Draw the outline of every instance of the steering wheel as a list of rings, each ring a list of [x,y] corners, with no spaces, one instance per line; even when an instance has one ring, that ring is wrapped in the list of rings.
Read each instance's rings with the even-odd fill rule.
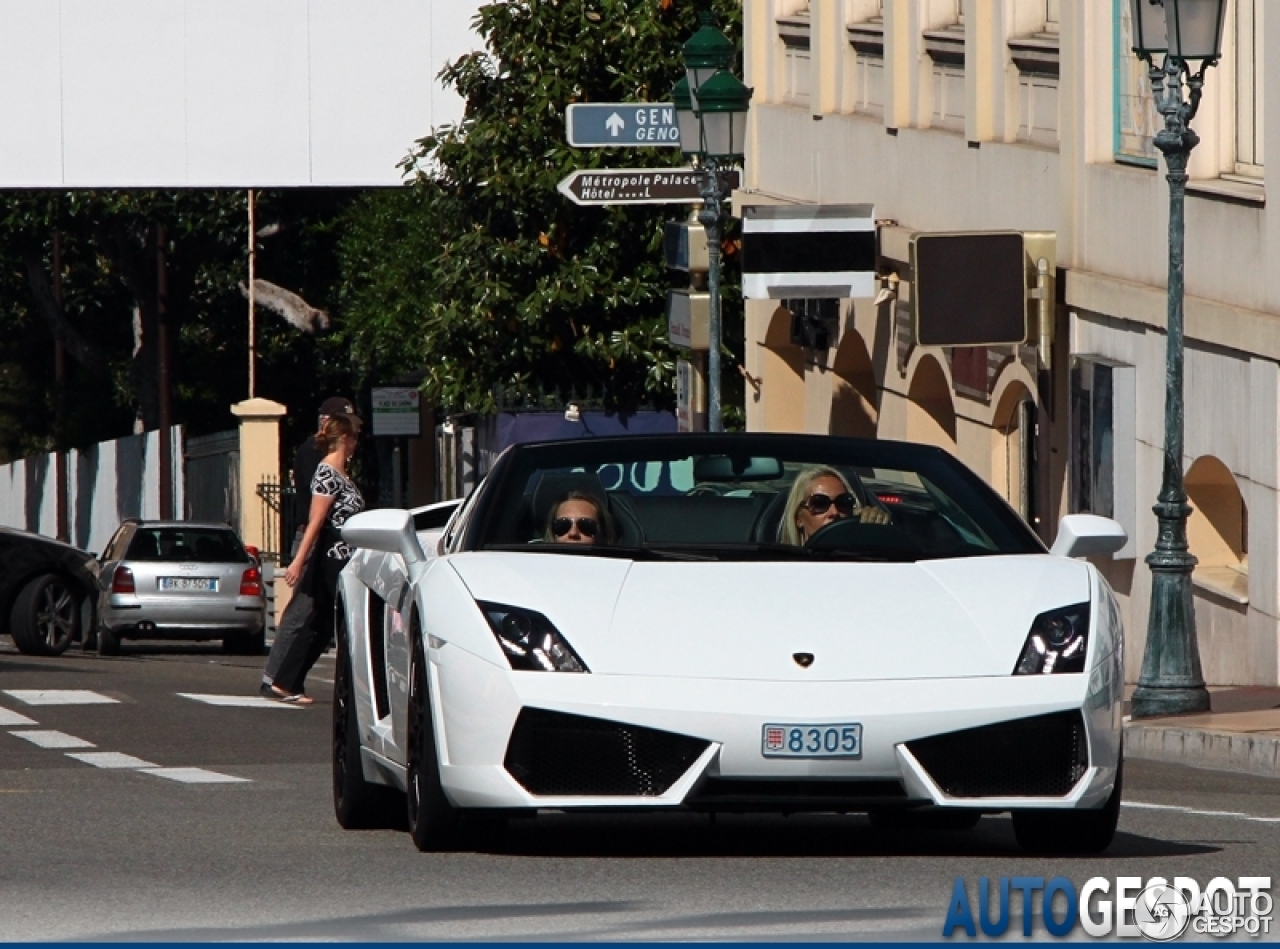
[[[804,545],[806,549],[819,550],[840,550],[861,551],[869,553],[918,553],[918,548],[902,530],[890,522],[878,523],[867,523],[852,517],[834,521],[823,526],[807,539]]]

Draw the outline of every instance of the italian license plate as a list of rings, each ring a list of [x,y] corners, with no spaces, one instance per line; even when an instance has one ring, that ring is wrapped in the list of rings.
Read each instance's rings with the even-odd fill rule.
[[[159,589],[165,591],[180,591],[217,592],[217,580],[213,578],[171,577],[160,577],[159,582]]]
[[[857,723],[842,723],[838,724],[764,724],[762,734],[762,754],[767,757],[810,758],[860,758],[862,753],[862,725]]]

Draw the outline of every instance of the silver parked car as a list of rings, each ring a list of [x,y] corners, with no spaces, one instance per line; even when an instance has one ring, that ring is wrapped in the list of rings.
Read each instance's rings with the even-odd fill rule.
[[[222,640],[224,651],[258,655],[264,650],[266,601],[260,565],[231,528],[224,524],[165,521],[127,520],[121,525],[101,556],[97,647],[100,655],[117,654],[122,639],[147,639]]]

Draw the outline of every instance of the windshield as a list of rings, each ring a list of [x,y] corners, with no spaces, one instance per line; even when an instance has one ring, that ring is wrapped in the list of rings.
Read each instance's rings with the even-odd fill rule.
[[[587,440],[516,447],[494,468],[466,548],[690,559],[850,559],[898,561],[1044,552],[1044,546],[1002,499],[948,453],[922,446],[806,436],[679,436]]]

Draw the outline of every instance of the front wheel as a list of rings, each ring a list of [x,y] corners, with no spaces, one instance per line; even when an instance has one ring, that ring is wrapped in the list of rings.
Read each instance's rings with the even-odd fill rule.
[[[461,828],[461,813],[448,802],[441,785],[428,682],[427,666],[420,625],[415,612],[411,628],[413,646],[410,675],[407,787],[407,812],[410,833],[417,848],[424,852],[451,850],[457,846]]]
[[[360,737],[355,700],[352,665],[341,613],[338,613],[338,654],[335,666],[332,729],[332,770],[334,810],[339,825],[345,829],[358,829],[390,826],[395,823],[393,805],[399,796],[393,789],[370,783],[364,779]]]
[[[9,632],[18,650],[26,655],[57,656],[65,652],[75,640],[80,639],[81,600],[65,580],[55,574],[46,574],[31,580],[18,595],[11,611]]]
[[[1024,850],[1032,853],[1062,855],[1082,855],[1097,854],[1106,850],[1112,842],[1117,827],[1122,791],[1123,759],[1118,764],[1112,793],[1103,807],[1095,810],[1076,810],[1014,811],[1012,815],[1013,827],[1018,844]]]

